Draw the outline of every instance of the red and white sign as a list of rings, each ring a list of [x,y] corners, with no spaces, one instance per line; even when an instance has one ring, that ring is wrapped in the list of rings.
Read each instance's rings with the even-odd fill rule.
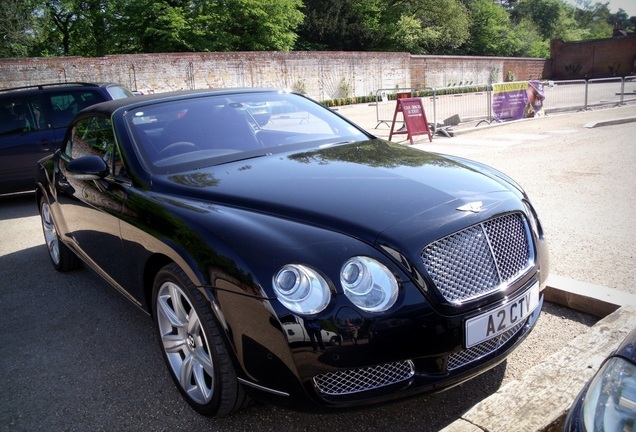
[[[429,138],[429,141],[432,141],[432,134],[429,127],[421,98],[399,98],[397,102],[390,133],[389,136],[389,140],[391,140],[392,136],[398,134],[407,134],[411,144],[413,144],[413,136],[426,134]],[[396,118],[399,112],[403,114],[405,130],[402,129],[395,131]]]

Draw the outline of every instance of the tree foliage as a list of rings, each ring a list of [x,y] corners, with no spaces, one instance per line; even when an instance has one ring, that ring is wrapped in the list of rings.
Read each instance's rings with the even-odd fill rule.
[[[386,2],[379,0],[304,0],[303,11],[305,18],[298,31],[299,39],[296,49],[333,50],[369,50],[378,49],[384,33],[384,28],[382,19],[386,6]]]
[[[455,54],[548,57],[550,39],[576,40],[611,37],[615,25],[626,31],[635,31],[636,17],[629,17],[622,9],[612,15],[606,3],[594,3],[590,0],[579,0],[578,8],[560,0],[1,0],[0,17],[0,57],[50,56],[58,55],[101,56],[109,54],[174,52],[321,50],[404,51],[416,54]]]
[[[290,50],[294,45],[297,36],[295,32],[303,17],[299,10],[302,0],[142,0],[134,2],[127,0],[117,0],[121,5],[122,11],[118,33],[126,36],[120,52],[174,52],[193,51]]]
[[[34,8],[31,1],[19,0],[2,0],[0,11],[0,57],[23,57],[29,55],[35,40],[33,36],[34,25],[36,24],[36,20],[33,14]]]
[[[386,45],[387,49],[400,51],[405,50],[415,54],[455,53],[458,48],[467,41],[470,35],[469,30],[470,21],[468,11],[465,5],[459,0],[391,0],[386,15],[386,23],[388,30]]]
[[[513,56],[521,54],[521,43],[511,24],[508,12],[502,7],[490,0],[475,0],[469,6],[471,13],[471,23],[470,32],[472,37],[467,45],[466,52],[473,55],[500,56]]]
[[[596,3],[595,5],[589,6],[585,9],[577,8],[574,12],[575,18],[583,30],[582,39],[593,39],[610,37],[612,34],[612,16],[607,4]]]

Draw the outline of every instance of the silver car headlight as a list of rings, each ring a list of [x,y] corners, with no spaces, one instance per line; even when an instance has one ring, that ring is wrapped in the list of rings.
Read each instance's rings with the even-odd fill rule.
[[[290,264],[282,267],[273,278],[273,286],[278,299],[283,305],[293,312],[306,315],[312,315],[320,312],[325,309],[329,302],[331,297],[331,292],[325,279],[317,272],[308,266],[297,264]]]
[[[349,259],[343,266],[340,273],[341,283],[345,294],[353,304],[362,309],[369,312],[381,312],[390,308],[396,301],[398,294],[398,283],[392,272],[385,266],[372,258],[359,256]]]
[[[619,357],[614,357],[604,364],[590,384],[583,406],[583,420],[586,431],[615,431],[636,430],[636,391],[636,366]]]

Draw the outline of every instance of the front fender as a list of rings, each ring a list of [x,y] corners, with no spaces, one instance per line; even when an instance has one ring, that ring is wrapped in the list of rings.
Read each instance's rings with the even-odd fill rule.
[[[264,214],[228,207],[210,206],[206,203],[205,208],[195,206],[185,213],[183,204],[176,210],[183,228],[189,231],[170,238],[173,248],[187,255],[184,260],[192,264],[198,279],[197,283],[206,294],[233,354],[239,375],[246,383],[289,394],[297,394],[305,392],[299,385],[301,377],[281,320],[291,314],[276,298],[272,286],[272,278],[283,265],[291,263],[302,263],[318,269],[327,279],[332,289],[332,302],[319,316],[332,322],[343,306],[355,307],[344,296],[338,282],[342,265],[352,256],[361,255],[371,256],[393,269],[399,280],[405,282],[409,279],[396,268],[388,258],[371,245],[341,233]],[[404,283],[413,289],[412,295],[423,298],[413,285]]]

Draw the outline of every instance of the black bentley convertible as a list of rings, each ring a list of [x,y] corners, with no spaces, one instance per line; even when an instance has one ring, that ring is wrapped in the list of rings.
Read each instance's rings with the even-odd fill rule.
[[[539,220],[523,189],[502,173],[473,161],[434,154],[376,138],[332,111],[300,95],[271,90],[237,89],[159,94],[101,103],[81,111],[70,126],[61,149],[37,164],[37,195],[45,240],[54,268],[64,272],[84,263],[152,317],[167,367],[184,398],[199,412],[206,415],[226,415],[244,405],[252,396],[295,408],[358,406],[446,388],[478,375],[500,363],[526,337],[539,317],[548,270],[546,244]]]

